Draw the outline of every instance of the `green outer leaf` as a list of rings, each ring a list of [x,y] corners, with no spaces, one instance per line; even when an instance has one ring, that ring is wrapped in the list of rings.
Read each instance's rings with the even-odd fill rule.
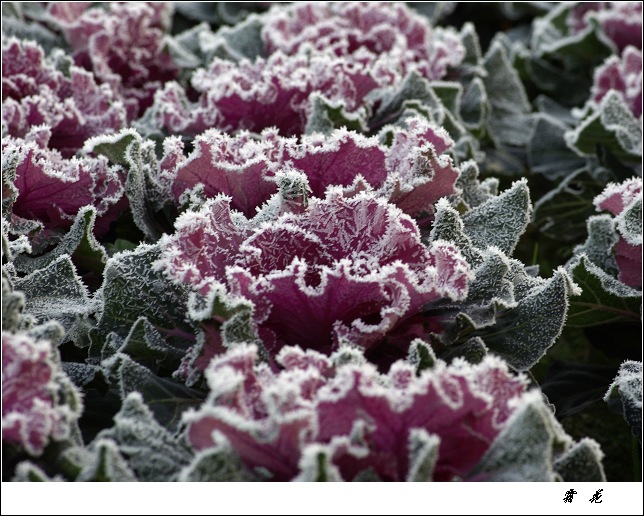
[[[156,376],[147,368],[137,363],[126,355],[118,354],[105,365],[114,367],[117,371],[122,400],[125,400],[130,393],[139,392],[159,423],[174,432],[179,426],[183,412],[189,408],[199,406],[206,396],[204,392],[186,387],[183,383],[167,378]]]
[[[510,61],[502,41],[497,38],[492,42],[484,60],[484,64],[487,74],[483,79],[491,110],[488,125],[490,135],[497,146],[510,145],[524,145],[528,142],[532,129],[532,119],[529,115],[531,107],[523,85],[518,75]]]
[[[642,300],[642,294],[611,277],[590,261],[586,255],[582,255],[568,267],[574,281],[582,290],[582,294],[571,299],[568,321],[568,325],[575,327],[588,327],[619,322],[628,321],[638,324],[640,323],[640,311]]]
[[[535,125],[528,144],[528,161],[531,172],[541,174],[551,181],[567,177],[584,166],[586,161],[578,156],[566,143],[564,136],[569,127],[558,120],[548,115],[540,114],[535,117]]]
[[[567,452],[556,460],[554,464],[555,471],[562,477],[564,482],[606,482],[606,477],[601,464],[604,455],[598,443],[592,439],[588,438],[582,438],[579,442],[574,444]]]
[[[336,129],[343,127],[361,133],[368,131],[367,120],[370,116],[366,111],[361,109],[355,112],[351,113],[346,112],[344,104],[340,101],[333,103],[322,95],[314,92],[309,99],[311,110],[309,114],[304,134],[321,133],[327,135]]]
[[[641,447],[642,441],[642,385],[643,381],[642,366],[642,362],[632,361],[626,361],[620,367],[619,373],[603,398],[615,412],[621,413],[631,429],[632,433],[638,440]]]
[[[75,481],[123,482],[133,482],[138,480],[127,464],[127,463],[120,453],[117,445],[112,440],[102,439],[93,443],[93,452],[89,461],[84,465]]]
[[[41,482],[62,481],[62,478],[57,476],[53,478],[49,477],[41,468],[30,462],[26,461],[18,464],[15,469],[15,473],[11,481],[14,482]]]
[[[587,118],[574,130],[566,133],[566,140],[569,146],[583,156],[595,156],[598,144],[605,146],[621,161],[627,164],[636,165],[641,163],[642,153],[642,131],[639,121],[635,119],[618,92],[611,89],[602,100],[597,110]]]
[[[98,439],[111,439],[117,444],[120,452],[126,458],[128,465],[141,481],[172,481],[176,478],[181,468],[189,463],[192,457],[187,447],[155,421],[154,417],[139,393],[132,393],[127,396],[123,402],[122,408],[114,418],[114,426],[98,435]]]
[[[178,367],[180,360],[184,355],[185,351],[174,347],[169,344],[167,340],[163,338],[155,327],[151,325],[145,317],[141,317],[135,323],[118,351],[127,355],[141,364],[154,369],[158,364],[166,362],[170,360]]]
[[[102,273],[107,258],[107,254],[104,248],[94,237],[93,230],[96,218],[96,209],[91,206],[85,206],[79,210],[73,224],[67,233],[53,250],[42,255],[34,257],[23,254],[16,256],[13,263],[19,272],[32,273],[37,270],[46,268],[63,255],[73,256],[83,267],[98,274]]]
[[[24,292],[26,299],[25,311],[34,316],[42,323],[52,320],[59,322],[64,327],[66,340],[73,340],[78,346],[86,346],[86,336],[91,324],[90,318],[96,310],[96,305],[90,298],[87,288],[78,276],[74,265],[68,255],[62,255],[45,268],[34,272],[26,277],[15,279],[14,286],[17,290]]]
[[[380,105],[376,112],[368,124],[372,130],[379,128],[384,125],[392,123],[400,118],[402,114],[409,105],[419,103],[427,109],[429,119],[438,125],[442,125],[445,117],[445,108],[427,80],[421,76],[416,72],[411,72],[403,81],[397,89],[391,89],[382,97]]]
[[[184,482],[245,482],[256,481],[257,479],[245,466],[237,454],[227,442],[215,447],[198,452],[193,461],[180,472],[178,480]]]
[[[471,210],[462,217],[465,233],[476,247],[483,249],[491,246],[495,246],[505,253],[511,255],[520,237],[525,230],[531,218],[532,210],[527,180],[523,179],[514,183],[510,188],[497,197],[493,198]]]
[[[494,326],[476,332],[484,341],[491,351],[507,360],[510,365],[519,370],[527,370],[536,364],[553,344],[562,331],[568,309],[569,298],[575,290],[567,273],[561,268],[541,286],[533,289],[529,294],[520,300],[516,306],[498,314]]]
[[[594,198],[602,192],[606,184],[592,175],[587,169],[583,168],[566,177],[558,186],[546,194],[535,204],[534,223],[544,235],[559,241],[572,242],[579,241],[586,233],[586,220],[597,211],[593,203]]]
[[[469,474],[467,478],[474,480],[515,482],[536,481],[554,481],[556,477],[552,464],[554,456],[560,448],[567,447],[571,440],[563,431],[543,402],[538,392],[532,392],[527,400],[508,421],[505,428],[492,444],[481,460]]]
[[[410,430],[408,441],[409,455],[409,469],[407,481],[414,482],[428,482],[432,480],[435,467],[439,457],[440,437],[436,435],[430,435],[425,429],[419,428]]]
[[[96,297],[103,303],[97,327],[90,335],[95,351],[100,351],[111,332],[123,339],[129,334],[132,327],[140,317],[144,317],[172,344],[182,348],[182,343],[193,340],[192,327],[186,319],[188,293],[185,289],[169,282],[162,272],[153,270],[152,264],[160,257],[159,247],[142,244],[134,251],[120,253],[109,259],[105,268],[103,284]]]
[[[2,282],[2,327],[4,331],[14,331],[18,330],[25,304],[25,299],[23,294],[19,292],[14,292],[8,280],[3,277]]]
[[[110,135],[103,135],[91,138],[85,142],[83,150],[86,153],[92,153],[104,155],[113,163],[123,165],[127,165],[126,154],[127,149],[132,142],[141,138],[137,131],[133,129],[123,129],[117,133]]]
[[[615,220],[608,214],[592,215],[587,220],[587,229],[588,237],[585,243],[575,247],[574,252],[577,257],[584,253],[592,263],[596,265],[609,275],[614,277],[618,277],[619,271],[613,250],[614,245],[619,241],[619,236],[616,230]]]

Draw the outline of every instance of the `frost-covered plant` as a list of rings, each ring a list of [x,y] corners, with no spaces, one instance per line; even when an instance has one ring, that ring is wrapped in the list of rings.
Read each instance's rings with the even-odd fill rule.
[[[274,9],[252,21],[261,27],[261,40],[253,45],[264,49],[253,56],[242,55],[238,60],[224,59],[217,56],[192,74],[190,86],[200,94],[197,103],[193,103],[182,86],[172,82],[156,95],[146,125],[172,132],[179,131],[195,135],[210,127],[228,131],[243,129],[259,132],[268,127],[276,126],[283,135],[301,134],[315,126],[316,111],[321,103],[344,117],[347,123],[362,125],[373,109],[378,107],[388,87],[400,86],[403,79],[413,72],[432,81],[446,77],[449,68],[459,65],[465,57],[465,49],[455,31],[432,30],[425,20],[404,5],[360,3],[315,4],[305,3],[286,9]],[[221,44],[228,48],[228,40],[223,31]],[[214,35],[201,37],[218,41]],[[230,36],[236,42],[242,35]]]
[[[24,305],[24,298],[21,294],[12,292],[3,277],[2,385],[2,435],[3,447],[8,442],[19,450],[33,456],[41,455],[50,442],[68,440],[76,437],[77,428],[76,423],[83,410],[81,396],[62,369],[57,345],[62,333],[60,326],[54,322],[28,330],[21,329],[20,311]]]
[[[59,26],[73,52],[72,57],[77,64],[90,70],[100,82],[109,84],[122,98],[127,110],[128,121],[137,118],[151,104],[153,95],[166,81],[176,78],[178,69],[165,47],[164,35],[171,23],[172,7],[170,3],[156,2],[110,2],[106,9],[87,2],[61,2],[49,4],[49,14]]]
[[[610,89],[618,91],[625,102],[631,110],[634,117],[641,119],[642,115],[642,55],[641,50],[631,46],[627,46],[620,57],[611,55],[595,72],[591,100],[594,105],[598,105]]]
[[[70,389],[69,380],[65,378],[55,357],[57,353],[48,340],[36,340],[26,335],[6,333],[2,332],[2,440],[19,446],[32,455],[40,455],[51,440],[62,440],[69,437],[71,425],[79,417],[81,410],[80,400],[75,400],[76,406],[61,402],[60,392],[65,382],[64,388]]]
[[[545,480],[557,477],[551,466],[543,468],[554,456],[553,443],[558,442],[567,452],[571,442],[544,408],[536,393],[527,393],[525,377],[512,375],[502,361],[489,357],[476,366],[460,360],[449,366],[440,361],[419,373],[412,364],[401,361],[394,363],[387,374],[381,374],[354,349],[342,349],[330,358],[313,351],[294,347],[284,347],[276,358],[283,368],[278,373],[257,361],[257,349],[252,346],[241,346],[214,360],[207,371],[211,393],[202,408],[186,415],[189,441],[199,453],[193,466],[184,475],[188,477],[228,450],[239,457],[251,477],[277,481],[300,480],[373,480],[408,481],[489,480],[493,478],[509,480]],[[507,468],[506,460],[518,453],[531,457],[534,461],[525,468]],[[532,421],[523,421],[522,438],[514,434],[513,425],[530,413]]]
[[[295,344],[329,353],[345,340],[368,350],[387,338],[407,344],[423,327],[423,320],[415,320],[427,303],[445,298],[455,301],[465,297],[471,276],[469,268],[454,246],[439,240],[428,247],[422,243],[415,222],[398,209],[366,191],[347,198],[337,186],[327,191],[325,199],[312,199],[306,204],[296,197],[283,199],[276,208],[286,213],[264,223],[262,213],[250,221],[230,210],[230,199],[220,196],[207,202],[200,210],[186,212],[178,218],[174,235],[162,238],[162,259],[158,264],[174,281],[188,284],[204,298],[220,297],[223,286],[234,297],[240,296],[253,302],[252,316],[264,345],[271,354],[277,353],[282,346]],[[208,357],[219,350],[216,341],[207,343],[204,352]]]
[[[290,55],[313,50],[348,57],[350,62],[359,64],[368,68],[381,85],[390,84],[414,70],[430,80],[443,79],[450,68],[461,64],[466,51],[455,33],[430,27],[427,21],[401,3],[338,2],[334,3],[298,3],[285,9],[274,9],[266,15],[267,20],[261,34],[267,52],[272,53],[278,50]]]
[[[608,211],[614,216],[602,215],[592,217],[588,222],[589,240],[577,250],[577,254],[584,252],[601,267],[610,273],[614,270],[609,264],[614,263],[617,269],[617,278],[623,283],[638,290],[642,290],[642,178],[634,178],[619,184],[609,184],[601,195],[595,198],[594,203],[598,211]]]
[[[621,452],[629,429],[641,437],[641,43],[641,4],[510,3],[478,18],[469,6],[359,2],[274,4],[4,2],[2,7],[3,89],[2,143],[3,477],[19,481],[432,480],[603,481],[602,452],[591,438],[574,443],[557,422],[587,409],[603,395],[616,416],[600,415],[617,438],[606,440],[610,477],[629,480]],[[570,425],[603,440],[592,413]],[[591,365],[585,344],[604,349],[613,359]],[[485,24],[484,52],[476,33]],[[441,19],[462,29],[435,26]]]
[[[634,434],[638,439],[641,446],[642,438],[642,387],[643,383],[642,362],[632,361],[625,361],[620,367],[618,374],[606,393],[603,399],[616,411],[622,414]]]
[[[190,102],[183,88],[178,83],[170,83],[161,91],[155,95],[155,102],[150,112],[156,125],[171,132],[183,132],[194,135],[213,127],[228,131],[245,129],[258,132],[267,127],[277,127],[283,135],[301,134],[305,129],[313,107],[313,94],[324,95],[331,103],[341,103],[347,111],[352,112],[361,107],[367,94],[376,88],[377,84],[369,70],[348,62],[343,57],[333,57],[321,54],[287,56],[278,51],[265,58],[258,58],[254,61],[242,60],[239,64],[216,57],[207,68],[198,70],[192,76],[192,86],[200,95],[197,104]]]
[[[185,192],[200,184],[204,186],[204,194],[209,197],[222,193],[231,197],[231,206],[250,218],[276,191],[279,174],[286,169],[298,171],[305,175],[313,196],[323,198],[327,188],[333,185],[344,187],[349,190],[369,189],[396,205],[411,216],[433,211],[433,203],[441,197],[455,194],[455,183],[458,173],[449,157],[442,154],[453,146],[452,141],[444,130],[432,127],[424,118],[418,117],[406,121],[407,129],[395,127],[385,129],[392,142],[389,146],[382,145],[378,137],[367,138],[347,129],[336,130],[326,137],[320,134],[305,135],[298,139],[281,137],[274,129],[264,130],[259,139],[246,132],[233,137],[218,130],[210,130],[197,137],[193,143],[195,150],[185,160],[180,147],[174,147],[173,152],[176,156],[172,189],[175,200],[179,202]]]
[[[110,224],[124,207],[121,201],[124,191],[124,182],[122,169],[110,165],[105,157],[73,157],[66,159],[58,151],[48,148],[52,130],[46,127],[39,127],[29,132],[26,139],[6,137],[2,141],[3,189],[3,214],[7,209],[15,225],[10,230],[20,234],[20,220],[33,221],[36,225],[26,227],[50,230],[69,229],[81,209],[87,206],[94,207],[99,218],[97,232],[100,236],[108,230]]]
[[[604,35],[612,41],[620,51],[629,45],[634,45],[641,49],[642,19],[642,2],[581,2],[569,11],[566,21],[571,31],[576,34],[582,32],[594,24],[599,25]]]
[[[97,85],[93,74],[71,63],[68,57],[60,54],[46,58],[43,50],[37,43],[2,37],[2,114],[3,134],[24,138],[34,129],[46,126],[52,131],[48,144],[51,148],[60,151],[65,158],[69,158],[79,150],[87,138],[117,131],[125,125],[125,109],[121,101],[108,84]]]

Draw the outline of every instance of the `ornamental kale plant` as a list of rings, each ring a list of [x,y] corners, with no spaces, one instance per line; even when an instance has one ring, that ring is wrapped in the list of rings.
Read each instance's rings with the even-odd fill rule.
[[[640,2],[544,3],[378,3],[4,2],[2,9],[2,431],[4,479],[27,481],[641,481],[642,321],[642,11]]]

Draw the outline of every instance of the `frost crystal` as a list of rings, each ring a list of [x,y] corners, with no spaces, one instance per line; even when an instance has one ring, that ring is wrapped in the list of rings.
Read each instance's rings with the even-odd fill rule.
[[[415,222],[394,207],[366,192],[347,198],[339,188],[331,188],[324,199],[314,199],[297,213],[284,213],[273,221],[257,224],[231,212],[228,198],[220,196],[210,201],[198,212],[187,212],[177,219],[175,234],[162,239],[163,258],[157,263],[174,281],[187,283],[205,297],[220,284],[226,284],[231,294],[244,297],[254,303],[253,319],[267,348],[273,353],[286,344],[297,344],[329,353],[344,339],[369,349],[394,331],[403,342],[410,343],[409,335],[422,329],[421,320],[409,325],[403,324],[420,313],[426,303],[443,298],[458,300],[466,296],[471,273],[468,266],[454,245],[441,241],[434,242],[429,248],[422,243]]]
[[[61,440],[69,437],[72,423],[77,419],[81,411],[80,401],[65,375],[61,370],[56,358],[57,351],[48,340],[36,340],[25,334],[13,334],[2,331],[2,441],[19,445],[32,455],[40,455],[50,440]]]

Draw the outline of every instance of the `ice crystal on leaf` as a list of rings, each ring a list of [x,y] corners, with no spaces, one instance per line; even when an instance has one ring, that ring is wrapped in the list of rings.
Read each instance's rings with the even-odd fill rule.
[[[166,81],[176,78],[178,70],[165,48],[164,33],[169,28],[172,11],[171,4],[158,2],[112,2],[104,9],[86,2],[78,4],[62,2],[49,4],[49,13],[59,25],[73,51],[74,61],[80,66],[92,71],[101,82],[109,84],[124,100],[129,120],[136,118],[151,104],[153,95]]]
[[[275,220],[258,224],[230,211],[230,200],[222,195],[210,201],[198,212],[187,212],[177,220],[175,234],[162,240],[163,255],[157,265],[176,281],[186,283],[203,296],[224,283],[232,294],[254,302],[253,318],[267,348],[275,354],[284,344],[297,344],[329,353],[342,341],[347,340],[366,348],[374,346],[393,330],[400,330],[405,321],[420,312],[426,303],[443,298],[458,300],[466,295],[471,273],[463,258],[453,245],[438,240],[428,248],[421,242],[417,227],[412,220],[394,207],[366,192],[346,198],[338,187],[327,191],[325,199],[313,199],[297,213],[284,213]]]
[[[69,437],[72,425],[81,413],[80,399],[60,368],[57,357],[57,351],[49,340],[37,340],[26,334],[13,334],[2,331],[2,440],[20,446],[31,455],[40,455],[51,440],[62,440]]]
[[[3,130],[13,137],[26,137],[34,127],[45,125],[50,129],[51,135],[48,143],[51,148],[59,150],[64,157],[69,158],[78,151],[88,137],[115,132],[125,125],[125,107],[108,84],[97,85],[93,74],[62,59],[58,67],[52,58],[45,58],[43,49],[37,43],[2,37],[2,114]]]

